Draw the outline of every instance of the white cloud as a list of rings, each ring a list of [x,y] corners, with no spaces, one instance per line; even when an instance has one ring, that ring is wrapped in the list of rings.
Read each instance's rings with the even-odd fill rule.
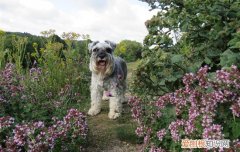
[[[82,34],[89,34],[93,40],[103,40],[107,39],[119,42],[120,40],[127,39],[136,40],[141,42],[147,33],[144,23],[146,20],[151,18],[154,13],[148,11],[149,7],[145,4],[137,0],[66,0],[10,0],[6,1],[0,0],[0,28],[6,31],[12,31],[27,32],[38,35],[42,30],[55,29],[60,36],[62,32],[68,32],[73,31]]]

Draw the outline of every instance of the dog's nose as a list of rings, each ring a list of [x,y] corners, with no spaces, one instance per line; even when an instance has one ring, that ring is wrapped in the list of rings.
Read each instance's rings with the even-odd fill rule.
[[[97,56],[100,57],[102,60],[106,55],[103,53],[101,53]]]

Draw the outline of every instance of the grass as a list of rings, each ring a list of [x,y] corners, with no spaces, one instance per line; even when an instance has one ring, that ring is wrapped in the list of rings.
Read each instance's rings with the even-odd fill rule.
[[[125,124],[116,128],[117,137],[119,140],[133,144],[140,144],[141,142],[140,140],[135,133],[136,125],[132,123],[128,123],[130,124]]]
[[[139,140],[135,134],[135,124],[131,118],[130,112],[130,107],[127,106],[129,105],[124,104],[124,109],[125,109],[122,115],[122,116],[115,120],[112,120],[108,118],[108,110],[109,110],[107,101],[104,101],[103,105],[102,106],[102,110],[100,114],[96,116],[92,117],[88,117],[88,122],[90,130],[89,132],[90,132],[88,141],[89,145],[88,151],[104,151],[109,148],[119,144],[123,146],[128,144],[132,147],[136,147],[134,145],[139,143]]]

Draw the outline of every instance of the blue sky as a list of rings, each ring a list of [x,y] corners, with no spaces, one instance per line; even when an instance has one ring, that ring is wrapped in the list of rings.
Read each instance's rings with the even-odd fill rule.
[[[147,4],[137,0],[0,0],[0,29],[7,31],[29,32],[36,35],[40,35],[40,32],[49,29],[55,29],[57,34],[60,35],[64,32],[76,32],[80,34],[89,34],[92,40],[98,40],[102,41],[108,39],[117,42],[126,39],[135,40],[141,42],[147,34],[147,30],[144,24],[146,20],[151,18],[157,12],[149,12],[150,7]]]

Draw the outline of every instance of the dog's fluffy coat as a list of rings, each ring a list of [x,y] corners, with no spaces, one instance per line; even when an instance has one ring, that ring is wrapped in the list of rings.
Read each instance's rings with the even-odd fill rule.
[[[92,73],[91,82],[91,107],[88,112],[89,115],[97,115],[101,110],[101,103],[104,91],[108,94],[106,94],[109,98],[109,108],[110,108],[108,116],[111,119],[115,119],[121,115],[122,109],[122,104],[125,99],[126,82],[127,72],[127,68],[126,64],[124,60],[118,57],[113,57],[113,52],[116,46],[116,44],[110,41],[100,42],[96,41],[89,44],[88,48],[91,54],[90,62],[89,67]]]

